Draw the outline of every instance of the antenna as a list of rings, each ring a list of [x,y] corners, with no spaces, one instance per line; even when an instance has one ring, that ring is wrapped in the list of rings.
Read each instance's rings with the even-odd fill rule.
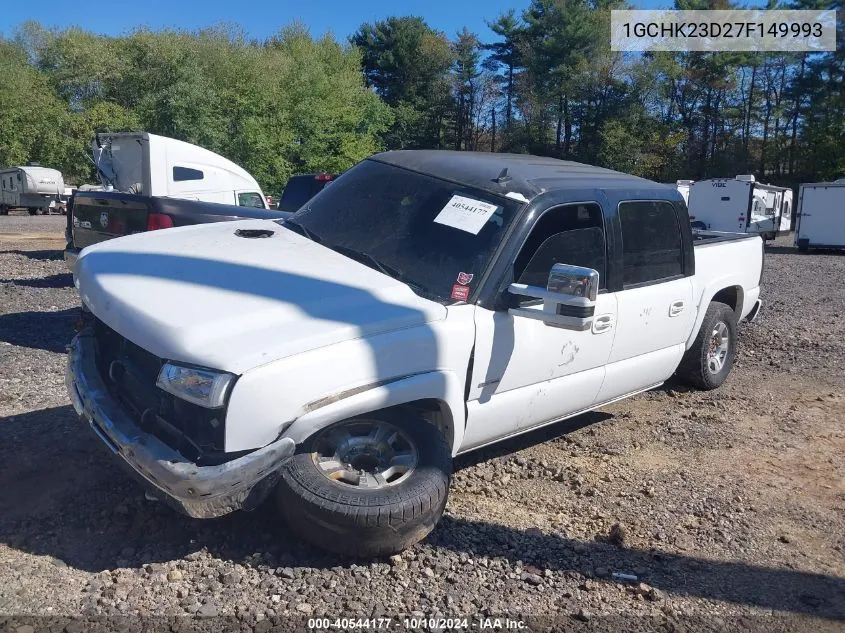
[[[505,166],[499,174],[497,178],[493,181],[499,184],[503,184],[513,179],[508,174],[508,168]]]

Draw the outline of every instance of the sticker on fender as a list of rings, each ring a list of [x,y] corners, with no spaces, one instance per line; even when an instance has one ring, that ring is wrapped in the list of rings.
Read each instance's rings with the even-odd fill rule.
[[[458,195],[454,195],[434,219],[434,222],[461,230],[472,234],[477,235],[491,216],[499,209],[497,205],[476,200]]]
[[[452,299],[460,301],[466,301],[468,297],[469,293],[469,287],[458,284],[454,284],[452,289],[451,296]]]

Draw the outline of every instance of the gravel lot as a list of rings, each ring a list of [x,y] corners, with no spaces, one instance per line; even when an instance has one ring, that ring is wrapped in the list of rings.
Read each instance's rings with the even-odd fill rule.
[[[66,344],[72,336],[79,302],[62,258],[64,217],[0,217],[0,632],[4,616],[121,617],[125,623],[156,621],[174,627],[199,622],[226,623],[262,631],[283,623],[305,625],[305,616],[364,617],[411,615],[534,617],[537,625],[596,630],[845,630],[845,254],[797,254],[787,237],[767,249],[763,312],[756,323],[742,327],[739,360],[725,387],[705,395],[673,384],[574,420],[459,459],[446,516],[427,541],[395,558],[371,562],[352,561],[325,554],[293,538],[268,508],[209,521],[190,520],[148,500],[111,460],[68,404],[63,378]],[[25,633],[50,620],[12,618],[5,629]],[[616,582],[613,572],[635,575],[635,582]],[[232,616],[210,621],[186,616]]]

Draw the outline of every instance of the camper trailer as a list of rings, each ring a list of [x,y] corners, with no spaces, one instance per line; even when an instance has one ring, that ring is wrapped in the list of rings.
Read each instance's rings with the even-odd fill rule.
[[[104,190],[153,196],[186,199],[268,209],[265,198],[256,180],[245,170],[233,162],[207,149],[181,141],[144,132],[102,133],[96,135],[92,145],[94,163]]]
[[[795,234],[795,243],[800,251],[806,251],[811,248],[830,248],[841,249],[845,248],[845,178],[835,182],[802,184],[799,191],[797,219]]]
[[[754,175],[738,175],[734,179],[724,178],[709,179],[695,182],[690,186],[688,207],[690,216],[708,230],[759,234],[765,239],[773,239],[778,235],[788,233],[791,225],[791,191],[785,188],[756,182]],[[784,217],[785,200],[789,201],[788,208],[790,216]]]
[[[778,235],[785,235],[794,230],[795,212],[795,208],[793,194],[793,189],[787,188],[783,195],[781,219],[778,232]]]
[[[26,208],[31,215],[49,212],[51,202],[58,200],[64,189],[63,175],[57,170],[35,165],[10,167],[0,170],[0,215],[8,215],[9,209],[14,208]]]

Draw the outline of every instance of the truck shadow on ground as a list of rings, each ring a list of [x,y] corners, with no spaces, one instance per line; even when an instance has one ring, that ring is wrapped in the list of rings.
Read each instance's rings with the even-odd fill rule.
[[[558,440],[580,429],[613,419],[613,415],[600,411],[591,411],[553,424],[551,424],[537,429],[468,453],[455,458],[452,466],[456,472],[490,460],[505,460],[516,452],[527,449],[540,443]]]
[[[73,286],[73,278],[72,273],[60,273],[44,277],[29,279],[0,279],[0,283],[10,283],[18,286],[34,288],[61,288]]]
[[[30,259],[40,261],[60,261],[64,259],[64,254],[62,250],[56,249],[32,250],[21,250],[0,250],[0,255],[8,254],[17,255],[22,255]]]
[[[0,487],[0,543],[31,554],[52,557],[57,565],[67,565],[90,572],[176,560],[204,548],[216,558],[243,563],[259,551],[261,564],[271,567],[328,568],[360,562],[328,554],[303,543],[279,524],[269,503],[252,513],[240,512],[219,519],[203,521],[183,517],[161,504],[145,500],[140,488],[123,473],[68,405],[0,419],[0,481],[15,483]],[[523,530],[447,514],[421,549],[439,549],[476,556],[500,557],[544,570],[568,572],[600,580],[610,571],[630,572],[638,569],[647,583],[666,593],[845,620],[845,578],[734,561],[711,561],[693,556],[619,546],[600,541],[581,541],[562,535]],[[478,460],[564,435],[573,429],[611,418],[608,414],[592,413],[549,427],[479,455]],[[458,459],[460,468],[471,466],[476,455]]]
[[[74,324],[81,312],[81,308],[70,308],[65,310],[55,311],[38,311],[14,313],[0,315],[0,341],[16,346],[35,349],[40,349],[63,354],[74,335]]]

